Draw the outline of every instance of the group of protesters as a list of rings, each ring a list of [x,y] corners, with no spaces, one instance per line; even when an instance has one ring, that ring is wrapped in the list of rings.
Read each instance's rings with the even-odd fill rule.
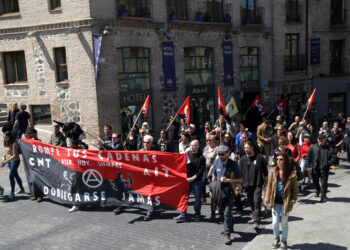
[[[256,131],[249,131],[245,123],[237,124],[223,115],[213,124],[208,120],[204,125],[204,131],[197,131],[194,124],[185,125],[184,119],[170,117],[168,126],[160,131],[157,137],[146,121],[142,122],[140,127],[133,126],[125,138],[122,133],[113,130],[109,124],[103,126],[104,136],[95,141],[99,150],[160,151],[187,154],[187,180],[194,197],[194,222],[202,221],[201,206],[210,200],[211,211],[209,222],[224,221],[224,244],[232,244],[230,235],[234,232],[232,210],[237,217],[243,214],[243,199],[247,199],[251,210],[250,222],[258,232],[261,220],[261,212],[265,210],[269,204],[272,210],[272,217],[274,240],[272,248],[287,249],[288,216],[297,200],[299,191],[311,188],[312,183],[315,189],[315,196],[320,197],[320,202],[327,202],[328,177],[330,168],[338,168],[340,152],[347,152],[347,160],[350,161],[350,116],[346,120],[341,113],[329,127],[330,120],[324,119],[318,132],[309,119],[302,119],[297,115],[289,125],[280,114],[273,121],[264,116]],[[19,110],[17,104],[13,104],[10,109],[8,122],[4,131],[4,143],[5,151],[1,168],[8,164],[11,189],[8,199],[13,199],[16,194],[25,192],[17,170],[20,163],[18,143],[24,133],[25,138],[39,140],[37,131],[32,125],[25,105],[21,105]],[[55,145],[66,147],[88,149],[88,145],[82,141],[87,137],[78,124],[56,122],[49,143]],[[31,200],[43,201],[43,192],[33,185],[31,189]],[[174,218],[177,223],[188,222],[191,217],[186,213],[181,213]],[[155,212],[151,207],[144,218],[146,221],[156,218]],[[117,215],[126,208],[118,207],[112,211]],[[79,206],[74,206],[68,211],[73,212],[79,210]],[[280,221],[282,226],[282,237],[280,241],[279,225]],[[20,189],[15,192],[15,181]]]

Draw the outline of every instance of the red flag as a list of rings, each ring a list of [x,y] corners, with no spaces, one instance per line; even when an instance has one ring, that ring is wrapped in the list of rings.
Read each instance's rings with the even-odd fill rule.
[[[221,108],[222,111],[224,116],[226,116],[226,111],[224,101],[222,95],[221,96],[220,86],[218,86],[218,107],[219,113]]]
[[[310,110],[312,106],[316,90],[316,88],[315,88],[312,93],[309,99],[308,98],[307,106],[307,110]]]
[[[148,110],[149,104],[149,95],[148,95],[140,111],[141,113],[143,110],[144,114],[144,119],[146,118]]]
[[[178,114],[182,114],[186,116],[186,124],[187,126],[190,122],[190,97],[188,96],[187,98],[180,108],[178,112]]]
[[[265,112],[265,109],[262,101],[259,95],[260,94],[257,94],[254,100],[251,105],[251,107],[255,107],[258,108],[259,111],[262,116]]]
[[[287,107],[287,98],[285,98],[274,108],[278,110],[280,115],[285,116]]]

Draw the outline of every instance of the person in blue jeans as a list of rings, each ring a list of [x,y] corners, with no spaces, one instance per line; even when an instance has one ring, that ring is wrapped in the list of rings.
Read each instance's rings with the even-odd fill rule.
[[[202,153],[199,149],[199,140],[193,140],[190,145],[191,149],[187,154],[187,181],[189,182],[190,188],[189,192],[193,191],[195,198],[194,208],[195,212],[195,216],[194,221],[198,223],[201,219],[201,205],[202,183],[202,178],[205,167],[205,159]],[[177,223],[185,222],[187,221],[187,217],[186,213],[180,213],[180,215],[174,218]]]
[[[11,192],[9,196],[9,200],[14,198],[15,190],[15,181],[17,181],[18,186],[19,184],[20,190],[15,194],[24,193],[24,189],[22,183],[22,181],[18,174],[17,170],[19,166],[20,162],[20,160],[18,152],[18,144],[16,140],[10,131],[9,131],[4,134],[4,146],[5,152],[3,156],[3,161],[0,167],[4,167],[7,163],[10,170],[9,176],[11,187]]]
[[[296,173],[292,166],[289,156],[286,152],[281,151],[277,154],[276,163],[274,167],[270,171],[266,188],[264,203],[265,207],[269,204],[271,205],[272,213],[272,220],[274,240],[272,247],[274,249],[278,248],[283,249],[287,249],[288,223],[289,214],[292,210],[295,203],[298,197],[298,183]],[[280,221],[282,226],[282,241],[280,245],[280,236],[279,225]]]

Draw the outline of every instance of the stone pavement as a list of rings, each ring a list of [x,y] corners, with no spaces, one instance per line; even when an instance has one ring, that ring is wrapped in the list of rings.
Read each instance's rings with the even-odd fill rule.
[[[2,227],[0,227],[0,249],[127,249],[219,249],[270,249],[273,238],[270,215],[262,220],[262,228],[266,227],[257,235],[251,225],[247,224],[249,217],[247,207],[243,217],[234,216],[236,233],[231,236],[234,240],[232,246],[225,246],[220,232],[223,228],[223,224],[211,223],[206,220],[210,214],[210,205],[202,205],[203,222],[197,223],[193,222],[176,224],[172,218],[178,214],[174,211],[167,211],[158,218],[148,222],[142,221],[146,211],[131,209],[124,213],[117,216],[112,213],[111,208],[88,208],[71,214],[67,212],[68,207],[48,201],[40,203],[28,200],[28,194],[18,195],[15,201],[11,202],[7,201],[6,196],[9,191],[9,181],[5,172],[1,170],[0,183],[5,189],[5,197],[0,197],[0,219]],[[294,249],[345,249],[350,246],[349,227],[350,218],[346,214],[349,210],[350,195],[346,192],[350,186],[350,165],[341,161],[344,166],[336,170],[331,170],[334,174],[330,176],[329,187],[330,185],[329,199],[327,203],[319,203],[309,191],[301,193],[299,200],[290,217],[288,243]],[[189,213],[193,215],[193,198],[190,198]],[[25,181],[23,171],[21,175]]]

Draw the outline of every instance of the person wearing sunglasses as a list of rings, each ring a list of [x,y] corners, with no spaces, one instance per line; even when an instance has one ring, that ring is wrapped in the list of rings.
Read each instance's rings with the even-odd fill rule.
[[[286,151],[282,151],[277,154],[276,162],[274,166],[271,170],[268,179],[264,202],[265,207],[270,203],[272,210],[272,220],[274,240],[272,247],[274,249],[280,247],[280,249],[287,249],[288,224],[288,220],[289,214],[292,210],[293,206],[296,202],[298,197],[298,183],[296,173],[292,166],[289,156]],[[282,226],[282,240],[280,245],[280,236],[279,225],[280,221]]]

